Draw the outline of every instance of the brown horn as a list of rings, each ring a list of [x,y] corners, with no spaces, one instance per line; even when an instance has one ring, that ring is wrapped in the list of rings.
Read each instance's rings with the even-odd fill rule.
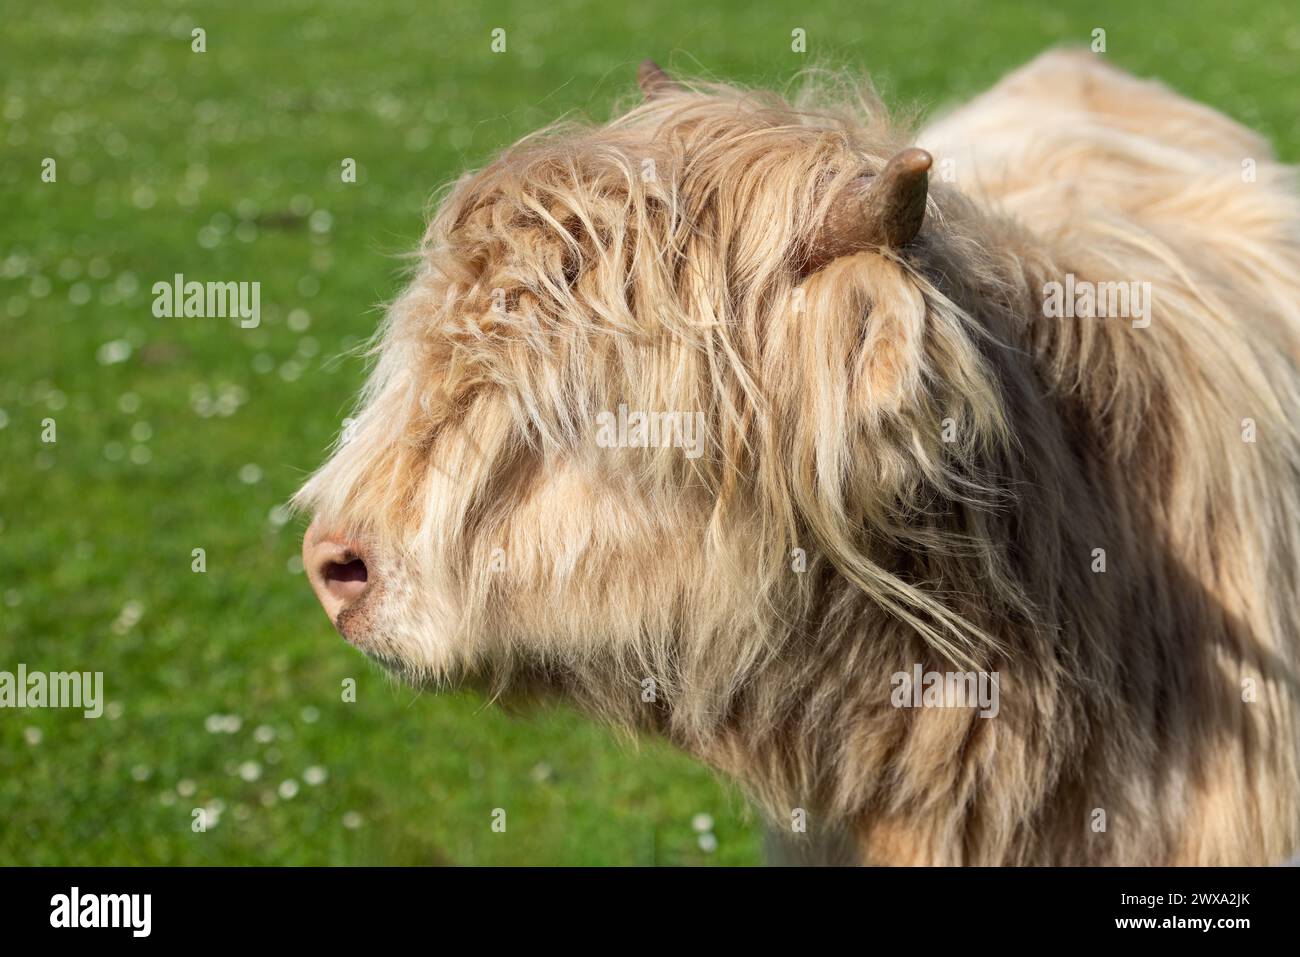
[[[864,190],[860,178],[853,181],[834,201],[810,252],[806,272],[810,274],[836,258],[874,247],[900,248],[911,242],[919,232],[924,219],[928,190],[928,173],[933,161],[930,153],[918,148],[908,148],[892,157],[881,172],[870,179]]]
[[[667,94],[683,92],[686,88],[675,81],[654,61],[649,58],[641,62],[638,69],[638,83],[645,99],[650,100]]]

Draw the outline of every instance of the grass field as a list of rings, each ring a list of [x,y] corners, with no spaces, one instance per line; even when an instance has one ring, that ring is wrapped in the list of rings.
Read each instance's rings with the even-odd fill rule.
[[[564,710],[527,719],[509,718],[472,696],[419,696],[395,685],[336,636],[309,592],[297,559],[301,529],[280,507],[336,434],[365,370],[348,352],[369,334],[400,281],[437,186],[537,126],[572,111],[599,118],[631,91],[637,60],[650,55],[684,73],[779,85],[810,63],[872,70],[891,99],[927,108],[974,93],[1048,45],[1087,43],[1094,27],[1107,30],[1107,56],[1126,68],[1156,76],[1264,131],[1292,161],[1300,148],[1300,21],[1291,2],[1254,3],[1227,16],[1221,3],[1087,3],[1078,16],[1028,4],[811,2],[415,3],[128,4],[15,0],[7,5],[0,57],[0,670],[103,671],[107,709],[98,721],[54,709],[0,710],[0,864],[748,864],[760,861],[759,831],[741,796],[683,757],[655,743],[631,744]],[[261,326],[250,330],[224,319],[155,319],[150,286],[173,276],[261,282]],[[716,847],[702,846],[691,819],[711,814]],[[341,183],[340,161],[356,159],[357,183]],[[807,30],[807,54],[791,52],[792,29]],[[506,29],[507,52],[490,52],[491,30]],[[206,53],[191,52],[192,28],[206,30]],[[508,812],[505,834],[489,826],[496,807]],[[207,809],[207,831],[191,829],[195,807]],[[41,181],[44,158],[56,160],[56,182]],[[356,702],[340,700],[346,678],[356,679]],[[193,549],[205,550],[206,572],[192,572]]]

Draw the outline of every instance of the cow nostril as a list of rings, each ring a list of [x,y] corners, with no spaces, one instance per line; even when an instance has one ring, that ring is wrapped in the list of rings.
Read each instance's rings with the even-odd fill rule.
[[[345,562],[331,561],[326,563],[323,573],[325,580],[330,583],[350,584],[355,583],[365,584],[368,580],[367,566],[359,557]]]
[[[368,569],[362,558],[345,556],[325,560],[320,570],[320,575],[323,589],[341,605],[353,601],[365,591],[368,583]]]

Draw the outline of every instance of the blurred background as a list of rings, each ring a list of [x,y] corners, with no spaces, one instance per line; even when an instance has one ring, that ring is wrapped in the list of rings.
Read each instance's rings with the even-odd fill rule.
[[[631,98],[637,61],[650,55],[677,73],[779,87],[810,64],[870,71],[891,102],[927,111],[975,93],[1050,45],[1089,45],[1094,28],[1106,30],[1106,57],[1129,70],[1156,77],[1264,132],[1290,162],[1300,146],[1300,17],[1290,0],[1255,3],[1235,13],[1206,0],[1170,4],[1086,3],[1078,14],[1015,3],[782,0],[767,3],[443,2],[110,3],[9,0],[0,45],[0,671],[103,671],[106,707],[97,721],[73,711],[0,709],[0,864],[752,864],[761,861],[760,829],[739,792],[661,744],[623,740],[567,710],[510,718],[471,695],[425,696],[396,685],[336,636],[308,589],[298,557],[302,529],[282,505],[337,434],[366,369],[354,354],[399,288],[437,188],[533,129],[566,114],[606,119],[615,100]],[[261,282],[261,326],[242,330],[235,319],[155,319],[151,286],[178,273],[189,279]],[[356,183],[341,182],[342,159],[356,159]],[[57,160],[57,182],[41,182],[44,158]],[[505,834],[489,826],[496,807],[509,812]],[[206,53],[191,51],[193,29],[206,31]],[[792,51],[792,30],[806,30],[806,53]],[[42,442],[44,419],[55,419],[57,442]],[[206,572],[192,572],[193,549],[205,549]],[[495,28],[505,30],[506,52],[490,50]],[[206,831],[192,831],[193,809],[205,809]],[[341,684],[355,679],[356,702],[342,701]]]

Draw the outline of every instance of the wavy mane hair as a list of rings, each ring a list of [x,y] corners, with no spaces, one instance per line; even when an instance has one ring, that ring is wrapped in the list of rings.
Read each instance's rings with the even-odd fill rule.
[[[1255,135],[1205,108],[1074,53],[1049,53],[919,135],[937,162],[924,196],[924,225],[904,242],[853,238],[853,217],[872,218],[865,194],[913,138],[868,91],[831,97],[814,83],[793,104],[772,93],[677,81],[644,69],[646,100],[605,125],[560,124],[527,138],[452,187],[435,212],[412,284],[390,309],[354,426],[296,501],[378,553],[375,593],[339,629],[417,684],[467,683],[504,699],[559,696],[620,727],[657,732],[743,783],[782,829],[803,808],[812,834],[785,841],[801,857],[886,863],[1280,863],[1300,845],[1300,729],[1297,725],[1300,586],[1300,211],[1290,173]],[[992,720],[969,708],[900,708],[891,703],[891,675],[924,671],[997,671],[1001,704]],[[703,413],[705,450],[599,447],[593,423],[617,407]],[[1046,318],[1043,289],[1068,274],[1083,282],[1150,282],[1153,320]]]

